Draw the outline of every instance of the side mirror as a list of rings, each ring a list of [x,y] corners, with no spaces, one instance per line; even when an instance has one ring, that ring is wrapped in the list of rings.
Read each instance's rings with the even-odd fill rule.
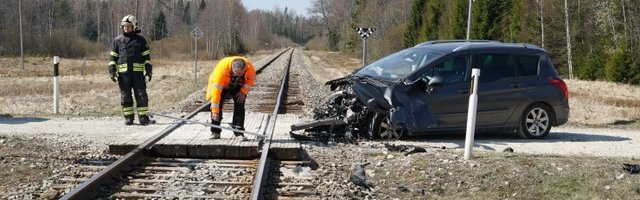
[[[435,87],[442,86],[443,84],[443,79],[439,76],[433,76],[433,77],[429,79],[428,84],[428,86]]]

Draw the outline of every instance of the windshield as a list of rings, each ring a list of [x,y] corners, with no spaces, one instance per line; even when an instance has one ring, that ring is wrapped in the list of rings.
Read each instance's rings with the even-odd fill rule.
[[[424,66],[429,62],[442,55],[442,53],[421,48],[409,48],[383,58],[360,69],[356,74],[360,76],[367,76],[384,78],[397,79],[417,70]]]

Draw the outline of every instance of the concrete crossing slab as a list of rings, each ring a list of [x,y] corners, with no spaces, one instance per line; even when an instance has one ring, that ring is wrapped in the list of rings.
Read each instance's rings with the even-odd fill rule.
[[[210,127],[199,124],[189,123],[181,126],[156,143],[149,152],[152,156],[165,157],[201,158],[255,159],[259,157],[258,147],[259,143],[256,136],[245,134],[249,141],[241,141],[241,137],[235,137],[232,131],[223,129],[220,139],[210,139]],[[301,152],[301,148],[300,143],[294,140],[289,136],[290,126],[300,120],[300,116],[293,114],[285,114],[283,115],[278,115],[270,153],[283,160],[296,160],[300,158]],[[163,124],[156,130],[152,132],[135,133],[119,141],[109,145],[108,153],[124,155],[146,141],[148,139],[159,133],[172,124]],[[269,120],[268,114],[262,113],[247,112],[245,119],[245,130],[249,132],[258,133],[263,133]],[[192,118],[192,120],[210,124],[210,112],[201,112]],[[229,127],[233,116],[232,112],[224,112],[222,122],[224,127]]]

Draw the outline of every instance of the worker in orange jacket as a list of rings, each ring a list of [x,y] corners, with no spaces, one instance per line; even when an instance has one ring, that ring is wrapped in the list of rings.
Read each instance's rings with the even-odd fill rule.
[[[220,125],[222,118],[222,109],[225,100],[234,99],[234,111],[232,123],[232,128],[240,130],[244,130],[245,111],[245,100],[250,89],[254,85],[256,74],[253,64],[246,58],[238,56],[226,57],[219,61],[210,75],[208,81],[206,93],[206,99],[211,102],[211,119],[213,125]],[[221,129],[212,127],[211,130],[212,134],[210,139],[216,139],[220,138]],[[243,133],[239,132],[234,132],[234,136],[239,136],[246,140]]]

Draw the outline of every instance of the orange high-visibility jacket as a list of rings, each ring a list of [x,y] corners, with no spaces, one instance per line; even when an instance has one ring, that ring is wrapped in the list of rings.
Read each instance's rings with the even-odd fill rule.
[[[238,56],[224,58],[217,63],[213,71],[209,76],[207,88],[206,93],[206,99],[211,101],[211,111],[217,113],[220,111],[221,95],[223,89],[227,89],[231,81],[232,73],[232,61],[238,58],[244,59],[245,65],[245,69],[244,80],[241,80],[239,84],[242,85],[241,92],[245,94],[249,92],[250,87],[254,85],[256,74],[255,69],[252,63],[246,58]]]

